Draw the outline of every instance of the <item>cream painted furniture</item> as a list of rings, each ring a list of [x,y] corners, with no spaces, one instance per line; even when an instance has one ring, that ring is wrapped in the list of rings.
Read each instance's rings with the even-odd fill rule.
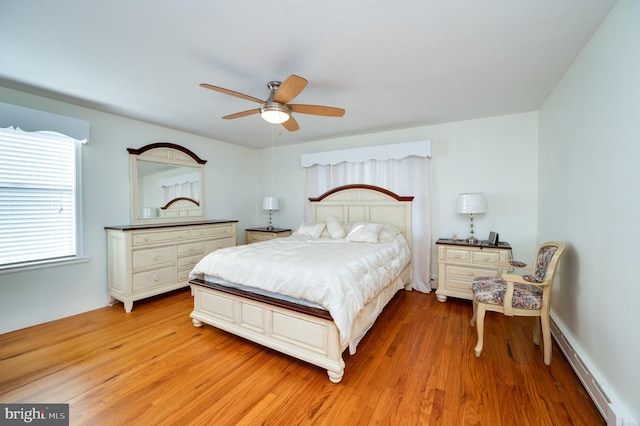
[[[540,334],[542,330],[544,362],[548,367],[551,361],[552,345],[550,327],[550,318],[551,290],[556,270],[557,264],[565,249],[565,244],[561,242],[550,241],[539,245],[533,263],[529,269],[531,274],[519,275],[502,273],[503,268],[518,268],[527,269],[527,265],[519,262],[499,262],[496,277],[484,277],[474,279],[472,284],[473,298],[473,316],[471,320],[471,327],[477,325],[477,344],[475,348],[475,356],[480,357],[483,347],[483,337],[484,319],[486,311],[498,312],[508,316],[524,316],[537,317],[534,328],[533,340],[536,345],[540,345]]]
[[[203,280],[193,279],[191,287],[194,297],[194,309],[191,315],[195,327],[200,327],[205,323],[237,335],[262,345],[326,369],[331,382],[337,383],[342,380],[345,367],[342,354],[346,347],[341,344],[339,331],[327,311],[307,308],[293,303],[287,303],[240,290],[229,289]],[[394,225],[403,233],[410,247],[412,247],[412,196],[399,196],[385,189],[368,185],[346,185],[329,191],[317,198],[310,198],[313,222],[324,222],[329,215],[337,216],[341,223],[364,221]],[[388,290],[398,287],[390,286],[365,305],[363,317],[368,319],[377,308],[385,306],[395,293]],[[400,284],[407,290],[411,289],[411,262],[392,282]],[[371,324],[364,321],[359,326],[367,329]]]
[[[287,229],[275,228],[270,230],[265,227],[260,228],[251,228],[245,229],[246,235],[246,242],[247,244],[279,238],[286,237],[291,235],[291,229]]]
[[[188,286],[189,273],[195,264],[205,255],[218,249],[236,245],[236,221],[206,221],[197,223],[141,225],[106,227],[108,250],[108,285],[111,305],[117,300],[122,301],[126,312],[131,312],[134,301]]]
[[[168,142],[157,142],[138,148],[128,148],[130,161],[131,199],[131,224],[145,224],[205,221],[204,176],[204,168],[207,161],[200,158],[187,148]]]
[[[505,262],[511,259],[511,246],[507,243],[501,243],[497,246],[489,246],[485,243],[480,242],[471,244],[464,240],[439,239],[436,243],[438,254],[438,287],[436,291],[437,300],[445,303],[448,297],[453,297],[472,300],[471,284],[474,278],[484,276],[495,276],[498,268],[495,264],[496,260]]]

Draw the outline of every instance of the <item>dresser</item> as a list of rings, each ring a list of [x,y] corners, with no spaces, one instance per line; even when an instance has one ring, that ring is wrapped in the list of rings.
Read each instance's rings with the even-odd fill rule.
[[[286,237],[291,235],[291,229],[274,228],[270,230],[265,227],[260,228],[251,228],[245,229],[246,235],[246,244],[269,240],[277,238]]]
[[[118,300],[124,303],[125,312],[131,312],[134,301],[188,286],[189,273],[195,264],[207,254],[218,249],[236,245],[236,221],[218,220],[179,223],[117,226],[104,227],[107,233],[108,257],[108,286],[111,304]]]
[[[502,242],[496,247],[479,242],[472,245],[465,240],[440,239],[436,242],[438,257],[438,287],[436,291],[437,300],[444,303],[449,296],[459,298],[472,300],[471,282],[474,278],[482,276],[494,276],[497,272],[496,261],[507,261],[511,259],[511,246],[507,243]]]

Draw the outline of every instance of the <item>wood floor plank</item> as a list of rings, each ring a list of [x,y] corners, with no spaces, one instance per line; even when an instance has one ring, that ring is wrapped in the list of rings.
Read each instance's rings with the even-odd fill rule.
[[[0,402],[70,403],[71,425],[153,424],[158,425],[306,424],[329,425],[347,422],[357,425],[380,424],[455,425],[459,424],[524,425],[568,424],[603,425],[604,421],[560,351],[554,346],[551,367],[544,366],[541,348],[532,343],[532,322],[525,318],[508,318],[488,312],[485,327],[485,347],[480,358],[474,357],[475,329],[470,327],[471,303],[450,298],[446,303],[436,302],[435,295],[401,291],[390,303],[352,356],[345,352],[346,373],[341,384],[330,384],[326,371],[209,326],[194,328],[189,317],[193,301],[187,290],[138,302],[128,315],[117,305],[0,336]]]

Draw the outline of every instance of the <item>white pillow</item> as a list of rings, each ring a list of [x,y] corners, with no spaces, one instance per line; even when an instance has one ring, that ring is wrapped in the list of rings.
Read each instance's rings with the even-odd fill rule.
[[[296,232],[297,235],[313,237],[314,238],[319,238],[322,234],[325,227],[325,223],[302,223]]]
[[[333,215],[329,215],[325,220],[327,229],[329,234],[332,239],[340,239],[345,238],[346,232],[338,217]]]
[[[378,235],[378,241],[381,242],[389,242],[393,240],[396,235],[400,233],[399,229],[392,225],[383,225]]]
[[[378,234],[382,228],[382,224],[362,222],[358,222],[353,225],[352,229],[349,233],[346,238],[347,241],[356,242],[378,243]]]

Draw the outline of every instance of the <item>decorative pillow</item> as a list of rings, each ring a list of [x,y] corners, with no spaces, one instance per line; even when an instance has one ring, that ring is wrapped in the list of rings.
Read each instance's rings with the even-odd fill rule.
[[[395,227],[396,226],[390,225],[382,225],[378,235],[378,241],[381,242],[389,242],[393,240],[396,235],[400,233],[400,230]]]
[[[346,234],[345,228],[340,222],[339,218],[337,216],[331,215],[326,218],[326,227],[331,238],[334,239],[340,239],[345,238]]]
[[[304,236],[308,236],[314,238],[319,238],[322,234],[322,233],[325,228],[325,223],[302,223],[296,232],[296,235]]]
[[[346,238],[347,241],[356,242],[378,243],[378,235],[383,225],[375,223],[358,222],[354,224],[352,229],[349,233]]]

